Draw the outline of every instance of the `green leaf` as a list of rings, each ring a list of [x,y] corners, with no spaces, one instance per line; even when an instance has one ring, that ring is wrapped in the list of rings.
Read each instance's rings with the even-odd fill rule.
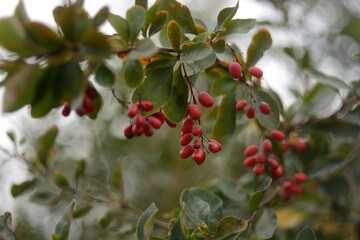
[[[207,239],[209,239],[211,235],[209,226],[203,221],[201,219],[200,222],[197,226],[197,230]]]
[[[271,208],[265,208],[261,216],[256,225],[255,230],[257,235],[262,239],[269,239],[273,236],[276,229],[277,224],[277,220],[275,212],[275,210]]]
[[[235,180],[225,179],[220,179],[218,178],[211,181],[211,186],[212,186],[224,196],[229,199],[235,202],[242,202],[247,201],[247,196],[242,192],[244,191],[239,190],[239,187]]]
[[[52,30],[46,26],[40,23],[34,22],[28,22],[24,25],[27,34],[32,41],[37,45],[42,47],[44,53],[48,53],[52,51],[54,51],[62,47],[62,41],[60,37]]]
[[[111,188],[116,192],[122,194],[123,192],[123,166],[121,162],[115,166],[110,176],[110,180],[109,178]]]
[[[234,90],[237,85],[237,83],[233,78],[229,77],[222,77],[224,78],[219,78],[214,81],[211,87],[211,92],[214,97],[215,97],[219,96],[223,94],[227,94],[234,91]]]
[[[35,179],[27,181],[26,181],[20,184],[16,184],[12,185],[11,189],[11,193],[14,198],[15,196],[15,198],[19,196],[25,192],[31,189],[37,182],[37,180]]]
[[[188,109],[188,87],[183,76],[181,72],[181,66],[179,66],[177,70],[174,72],[173,77],[173,81],[172,86],[171,95],[168,102],[164,105],[163,109],[166,116],[171,122],[176,123],[180,122],[186,116]]]
[[[103,215],[99,221],[99,225],[103,228],[105,228],[109,226],[110,224],[114,219],[116,217],[115,214],[111,208],[110,210],[109,210]]]
[[[137,87],[142,81],[144,77],[144,70],[142,65],[138,59],[126,59],[123,64],[122,71],[122,75],[124,79],[126,85],[131,88]]]
[[[130,41],[134,41],[137,37],[139,34],[145,22],[146,12],[146,10],[141,6],[136,5],[131,8],[127,10],[126,15],[126,20],[129,26],[130,32],[129,39]]]
[[[268,30],[266,29],[260,29],[253,37],[251,42],[247,50],[247,58],[246,65],[250,67],[250,66],[254,66],[260,59],[263,56],[264,52],[270,48],[272,44],[272,39],[270,34]]]
[[[236,108],[235,109],[236,101],[235,94],[236,93],[232,92],[230,94],[224,95],[222,101],[218,110],[215,124],[213,128],[212,133],[213,138],[217,139],[221,139],[230,135],[233,134],[236,124],[235,126]]]
[[[150,37],[161,30],[165,25],[167,21],[168,17],[168,13],[165,11],[160,11],[156,13],[156,14],[151,21],[150,27],[149,30],[149,35]]]
[[[154,217],[156,213],[158,210],[154,203],[152,203],[143,213],[139,219],[136,227],[136,231],[137,239],[140,240],[150,240],[153,228],[153,223]]]
[[[225,40],[220,38],[220,39],[214,41],[211,46],[212,46],[213,50],[217,53],[223,53],[225,51],[225,47],[226,43]]]
[[[317,70],[312,68],[308,68],[307,70],[306,68],[306,73],[307,73],[314,78],[317,82],[330,87],[334,88],[336,90],[344,89],[349,90],[351,90],[351,87],[343,81],[335,77],[326,75],[323,73]]]
[[[216,32],[227,26],[228,24],[232,19],[235,15],[238,9],[239,5],[239,1],[238,0],[236,4],[234,7],[230,7],[222,9],[218,15],[217,20],[217,25],[215,28],[214,32]]]
[[[94,58],[94,57],[98,59],[98,60],[103,62],[104,58],[108,58],[111,53],[111,48],[110,44],[108,40],[108,37],[101,33],[93,29],[88,32],[83,40],[82,45],[82,50],[85,54],[92,55],[88,57]]]
[[[149,8],[148,7],[148,0],[135,0],[135,5],[137,5],[141,6],[145,9]]]
[[[187,229],[185,224],[184,223],[183,215],[184,211],[185,204],[183,204],[183,206],[178,216],[177,217],[173,226],[171,229],[170,234],[170,240],[186,240],[187,238]]]
[[[147,72],[147,76],[144,81],[140,84],[133,94],[132,99],[133,102],[138,102],[139,97],[143,100],[151,101],[154,105],[154,110],[158,109],[162,106],[169,101],[171,94],[173,78],[173,67],[176,63],[168,60],[167,59],[164,67],[164,61],[158,60],[147,65],[145,71]]]
[[[55,194],[51,191],[43,190],[38,190],[40,191],[36,191],[31,195],[30,200],[33,203],[41,205],[50,205],[52,200],[53,199]]]
[[[125,42],[128,42],[130,37],[130,26],[128,22],[123,18],[117,15],[110,13],[108,17],[108,20],[111,25],[119,35]]]
[[[84,216],[89,213],[92,208],[93,208],[92,205],[88,204],[86,204],[78,208],[73,211],[73,218],[80,218]]]
[[[55,126],[54,126],[50,128],[37,139],[36,144],[36,148],[37,156],[39,161],[43,166],[47,168],[53,151],[53,148],[55,140],[59,132],[59,129]]]
[[[352,56],[356,61],[360,61],[360,53],[355,53],[357,54],[353,54]]]
[[[128,58],[132,59],[145,58],[154,56],[157,53],[158,49],[157,47],[152,40],[148,39],[144,39],[139,41],[135,49],[131,51],[129,55],[128,54]]]
[[[12,225],[12,217],[11,213],[7,212],[5,212],[3,216],[2,214],[0,217],[0,239],[9,240],[15,240],[15,236]]]
[[[96,72],[95,77],[96,82],[102,86],[106,87],[110,87],[114,84],[115,80],[115,75],[107,64],[104,63],[100,65]]]
[[[175,21],[179,24],[183,31],[184,32],[188,33],[197,34],[197,31],[196,26],[193,19],[190,11],[187,6],[184,5],[174,0],[160,0],[159,6],[159,10],[163,10],[168,12],[169,14],[169,19]]]
[[[14,17],[15,15],[20,21],[20,22],[24,24],[25,22],[29,22],[30,20],[26,11],[24,3],[22,0],[20,0],[18,4],[15,9],[14,13]]]
[[[344,177],[340,176],[336,176],[331,178],[323,181],[319,181],[319,184],[322,190],[329,196],[333,198],[337,198],[340,196],[345,196],[349,193],[350,187],[347,181]],[[340,166],[342,165],[338,165],[336,166]]]
[[[176,52],[180,52],[180,47],[182,36],[180,26],[176,21],[172,20],[168,23],[167,28],[167,36],[172,47]]]
[[[75,168],[75,180],[77,183],[79,179],[85,175],[86,163],[86,161],[85,160],[81,160],[77,162]]]
[[[109,16],[109,8],[106,6],[103,7],[98,11],[93,19],[93,23],[95,27],[100,27],[104,22],[105,24],[105,22]]]
[[[254,103],[254,107],[256,112],[256,118],[260,124],[261,125],[266,128],[270,130],[272,130],[277,129],[280,124],[279,115],[279,107],[276,100],[268,93],[264,91],[260,90],[255,90],[255,88],[253,92],[256,100]],[[269,104],[271,108],[271,112],[269,115],[265,115],[261,113],[259,109],[259,105],[261,102],[265,102]]]
[[[206,43],[202,42],[197,42],[199,43],[192,43],[183,45],[180,57],[180,62],[192,62],[201,60],[207,57],[211,54],[213,53],[213,51],[211,47]]]
[[[303,98],[303,102],[302,106],[303,110],[307,111],[308,112],[315,112],[322,111],[327,107],[331,105],[337,95],[337,91],[336,91],[332,88],[321,84],[317,84],[305,94]]]
[[[313,231],[308,225],[307,227],[303,228],[299,233],[296,238],[296,240],[317,240],[317,239],[314,232]]]
[[[158,12],[158,4],[159,6],[158,2],[156,2],[148,9],[147,9],[146,13],[145,22],[142,30],[142,34],[145,38],[147,35],[147,31],[149,27],[149,26],[154,19]],[[168,13],[166,11],[159,11],[160,12],[164,12]]]
[[[207,56],[200,60],[194,61],[194,63],[196,66],[196,67],[200,69],[200,70],[209,68],[210,67],[216,62],[217,58],[217,57],[214,51],[212,50],[210,54],[210,55]]]
[[[221,37],[226,37],[232,34],[242,34],[247,33],[255,27],[257,22],[256,19],[233,19],[235,20],[231,20],[227,25],[218,35],[219,39]]]
[[[217,223],[216,228],[216,237],[222,240],[228,239],[236,234],[237,235],[241,234],[242,232],[246,230],[248,225],[247,221],[243,219],[239,219],[238,217],[234,216],[228,216],[224,217]]]
[[[216,225],[220,218],[221,219],[223,215],[222,211],[223,203],[219,197],[213,193],[202,189],[197,187],[194,187],[183,190],[180,197],[180,202],[184,209],[185,213],[189,218],[196,226],[202,221],[206,223],[211,228]]]
[[[272,179],[268,177],[267,177],[261,185],[258,191],[257,191],[251,196],[249,201],[248,203],[250,212],[252,213],[257,209],[263,198],[266,192],[269,188],[272,182]]]
[[[56,224],[55,232],[52,236],[52,239],[55,240],[67,240],[69,236],[70,229],[73,217],[73,214],[76,201],[74,200],[73,199],[69,206],[68,211],[64,214],[63,218],[59,221],[57,225]]]
[[[58,172],[55,172],[53,176],[54,181],[57,186],[62,189],[69,189],[70,185],[70,184],[67,178],[62,174]]]

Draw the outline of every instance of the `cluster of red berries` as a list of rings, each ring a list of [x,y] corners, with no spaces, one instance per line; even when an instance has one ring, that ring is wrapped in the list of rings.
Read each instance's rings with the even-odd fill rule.
[[[298,195],[302,194],[303,190],[300,184],[304,183],[307,179],[307,178],[306,174],[302,173],[295,173],[292,177],[291,179],[288,179],[283,182],[283,191],[282,198],[285,202],[286,201],[290,200],[291,196],[294,195]]]
[[[297,151],[301,152],[305,150],[306,148],[306,144],[303,139],[298,138],[294,141],[290,141],[289,139],[284,139],[280,147],[281,151],[284,152],[288,151],[291,147],[295,148]]]
[[[183,147],[179,153],[182,158],[187,158],[191,156],[195,162],[199,165],[205,161],[206,155],[206,150],[207,150],[213,153],[219,152],[222,148],[222,146],[217,140],[207,139],[203,132],[203,129],[200,124],[201,111],[200,107],[196,104],[190,104],[188,108],[188,115],[182,123],[181,130],[181,137],[179,142]],[[211,107],[214,103],[214,101],[210,94],[206,92],[200,92],[198,95],[198,100],[201,105],[205,107]],[[208,143],[207,149],[204,144],[204,141]]]
[[[233,62],[229,64],[229,73],[231,77],[237,79],[241,78],[243,74],[243,70],[241,64],[237,62]],[[263,73],[261,69],[255,66],[251,66],[253,67],[249,67],[248,70],[249,72],[253,77],[260,78],[263,76]]]
[[[153,103],[149,101],[139,101],[141,102],[131,104],[128,109],[127,114],[131,121],[124,129],[123,131],[126,138],[131,138],[135,136],[139,136],[144,135],[150,138],[153,134],[153,129],[160,129],[165,120],[170,127],[176,127],[176,125],[170,122],[165,116],[163,112],[158,111],[148,116],[144,116],[144,113],[153,110]]]
[[[248,103],[246,99],[242,99],[237,102],[235,107],[238,111],[242,111],[244,110],[246,111],[245,114],[249,120],[255,117],[255,109],[252,102],[248,107]],[[269,104],[263,101],[261,102],[260,102],[258,106],[261,113],[265,115],[270,115],[271,113],[271,108]]]
[[[80,116],[83,116],[88,113],[92,113],[95,109],[93,101],[97,99],[99,95],[98,94],[97,90],[92,86],[89,85],[86,90],[85,94],[82,98],[81,101],[82,101],[80,106],[75,109],[74,109],[76,113]],[[72,110],[73,110],[71,105],[71,103],[67,103],[63,106],[61,114],[65,117],[69,116]]]

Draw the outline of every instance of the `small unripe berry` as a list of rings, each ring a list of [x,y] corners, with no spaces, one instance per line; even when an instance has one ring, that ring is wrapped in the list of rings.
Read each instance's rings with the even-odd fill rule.
[[[257,67],[254,66],[249,68],[249,73],[253,76],[257,78],[261,78],[263,75],[263,73],[261,69]]]
[[[201,110],[198,105],[194,104],[190,104],[188,109],[189,115],[193,120],[198,120],[201,116]]]
[[[248,107],[246,111],[246,114],[247,118],[251,119],[255,117],[255,110],[253,106],[252,105]]]
[[[180,141],[179,141],[182,146],[186,146],[187,145],[192,141],[193,137],[194,136],[190,133],[188,133],[186,134],[180,138]]]
[[[181,158],[185,158],[183,159],[190,157],[194,152],[194,147],[190,145],[188,145],[183,148],[182,149],[179,154],[180,154]]]
[[[259,111],[265,115],[267,115],[271,114],[271,109],[269,104],[265,102],[260,102],[259,105]]]
[[[132,123],[128,125],[124,128],[123,132],[125,137],[129,139],[133,137],[134,135],[132,128],[133,130],[133,125]]]
[[[246,158],[243,163],[245,167],[250,167],[254,166],[256,162],[256,158],[253,156]]]
[[[192,155],[193,160],[195,160],[195,162],[199,165],[203,163],[205,159],[206,155],[205,151],[202,149],[196,149]]]
[[[90,113],[94,111],[94,105],[92,101],[89,97],[85,96],[83,98],[83,105],[82,103],[83,108],[87,111],[86,112]]]
[[[273,130],[272,132],[271,130],[271,136],[274,140],[279,141],[281,141],[285,139],[285,134],[281,131],[277,130]]]
[[[302,173],[295,173],[293,177],[294,181],[298,183],[302,183],[306,181],[307,179],[307,178],[306,174]]]
[[[260,174],[264,173],[265,165],[260,163],[259,163],[255,165],[253,169],[253,173],[256,175],[262,175]]]
[[[262,146],[263,150],[265,153],[273,151],[272,150],[272,143],[269,139],[265,139],[262,143]]]
[[[222,147],[221,144],[218,143],[214,141],[209,141],[208,146],[208,148],[210,152],[215,153],[221,151]]]
[[[148,115],[147,119],[153,128],[158,129],[162,126],[162,124],[161,119],[160,121],[157,117],[149,116]]]
[[[256,163],[260,163],[265,164],[266,160],[266,155],[263,153],[259,153],[256,157]]]
[[[178,125],[177,124],[172,122],[168,119],[165,117],[165,120],[167,124],[170,128],[174,128]]]
[[[239,100],[236,105],[236,109],[239,111],[241,111],[245,108],[247,104],[247,100],[245,99],[241,99],[243,100]]]
[[[194,140],[193,146],[195,149],[199,149],[201,147],[202,143],[201,139],[197,138],[199,139]]]
[[[185,119],[182,124],[182,128],[181,129],[182,133],[190,133],[192,132],[193,124],[194,123],[193,119],[188,117],[188,118]]]
[[[192,134],[195,136],[200,136],[202,133],[202,129],[201,125],[197,125],[193,127],[192,130]]]
[[[138,105],[136,104],[131,104],[128,109],[127,111],[127,115],[131,118],[135,117],[138,111]]]
[[[148,111],[152,110],[153,106],[153,103],[149,101],[141,101],[139,104],[139,108],[144,111]]]
[[[295,148],[299,151],[304,151],[306,149],[306,145],[304,141],[300,139],[297,139],[295,144]]]
[[[237,62],[233,62],[229,64],[229,73],[232,78],[240,78],[242,75],[242,69],[241,65]]]
[[[253,145],[249,146],[245,149],[244,154],[244,155],[248,157],[251,156],[255,155],[256,154],[258,150],[258,146],[256,145]]]
[[[70,104],[65,104],[63,107],[62,112],[61,112],[64,117],[66,117],[70,115],[71,109]]]
[[[209,93],[205,92],[200,92],[198,96],[198,99],[201,105],[205,107],[211,107],[214,103],[214,101],[212,97]]]

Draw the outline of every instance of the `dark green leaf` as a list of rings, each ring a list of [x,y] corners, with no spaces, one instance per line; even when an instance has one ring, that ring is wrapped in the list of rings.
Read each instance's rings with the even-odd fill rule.
[[[272,39],[270,34],[268,30],[266,29],[260,29],[253,37],[251,42],[247,50],[247,58],[246,65],[250,67],[250,66],[254,66],[260,59],[263,56],[264,52],[270,48],[272,44]]]
[[[74,200],[73,199],[69,206],[68,211],[64,214],[63,218],[59,221],[57,225],[56,224],[55,232],[52,236],[52,239],[55,240],[67,240],[69,236],[70,229],[72,220],[73,218],[73,214],[76,201]]]
[[[184,211],[184,208],[185,204],[183,204],[183,206],[180,212],[175,221],[170,233],[170,240],[186,240],[187,238],[187,231],[186,226],[184,223],[183,215]]]
[[[59,132],[59,129],[55,126],[54,126],[50,128],[37,139],[36,144],[36,148],[37,156],[39,161],[43,166],[47,168],[50,159],[53,151],[53,148],[55,140]]]
[[[62,174],[58,172],[55,172],[53,176],[54,181],[57,186],[62,189],[68,189],[70,186],[70,184],[67,178]]]
[[[47,53],[59,49],[62,45],[62,41],[60,37],[52,30],[46,26],[40,23],[34,22],[27,22],[25,25],[25,29],[27,34],[32,41],[37,45],[42,47],[44,49],[42,53]]]
[[[93,19],[94,26],[96,27],[100,27],[107,19],[109,15],[109,8],[106,6],[103,7],[98,11]]]
[[[316,236],[315,235],[315,234],[311,228],[307,226],[308,227],[303,228],[299,233],[296,238],[296,240],[317,240]]]
[[[148,35],[146,34],[149,26],[157,14],[158,12],[158,6],[158,2],[156,2],[148,9],[147,9],[146,13],[145,22],[142,31],[142,35],[145,37]],[[159,12],[163,12],[161,11],[159,11]],[[165,10],[164,12],[166,12]]]
[[[29,22],[30,20],[26,11],[24,3],[22,0],[20,0],[18,4],[15,9],[14,15],[20,20],[20,22],[24,24],[25,22]]]
[[[135,0],[135,4],[141,6],[145,9],[149,8],[148,7],[148,0]]]
[[[312,68],[308,68],[306,71],[309,75],[313,77],[316,81],[326,86],[328,86],[333,88],[336,90],[344,89],[349,90],[352,88],[343,81],[335,77],[326,75],[323,73],[317,70]]]
[[[176,52],[179,52],[180,50],[180,46],[182,37],[181,30],[179,25],[176,21],[172,20],[168,23],[167,28],[167,36],[172,47]]]
[[[233,19],[235,20],[231,20],[227,25],[218,35],[219,38],[228,36],[232,34],[240,34],[247,33],[255,27],[257,22],[256,19]]]
[[[230,7],[222,9],[218,15],[217,20],[217,25],[215,28],[214,32],[216,32],[222,29],[223,27],[227,27],[228,24],[232,19],[236,13],[238,9],[239,5],[239,1],[238,0],[236,4],[234,7]]]
[[[211,46],[212,46],[213,50],[217,53],[223,53],[225,50],[225,45],[226,43],[224,39],[219,39],[215,41],[214,41]]]
[[[360,53],[355,53],[357,54],[353,54],[353,58],[358,61],[360,61]]]
[[[153,223],[154,217],[156,213],[158,210],[154,203],[152,203],[143,213],[139,219],[139,220],[136,227],[136,231],[137,239],[140,240],[150,240],[153,228]]]
[[[323,111],[327,107],[331,105],[331,104],[334,100],[337,94],[337,90],[336,92],[333,88],[320,84],[317,84],[304,95],[303,100],[303,104],[302,106],[304,110],[310,112],[314,112]]]
[[[265,180],[261,185],[259,189],[253,194],[252,195],[248,203],[250,212],[254,212],[258,207],[262,200],[266,192],[269,188],[272,182],[272,179],[268,177]]]
[[[108,42],[108,37],[101,33],[93,29],[88,32],[83,40],[82,44],[82,48],[83,52],[87,54],[92,55],[91,57],[95,57],[99,59],[101,62],[104,58],[108,58],[110,53],[111,53],[111,47],[109,41]]]
[[[254,102],[254,106],[256,113],[256,117],[259,123],[264,127],[270,130],[272,130],[277,129],[280,123],[279,116],[279,107],[276,101],[271,95],[264,91],[260,90],[255,90],[253,91],[256,101]],[[271,112],[269,115],[265,115],[261,113],[259,109],[259,105],[261,102],[265,102],[269,104],[271,108]]]
[[[109,179],[111,188],[116,192],[121,194],[122,192],[123,194],[123,166],[121,162],[120,163],[116,165],[111,174]]]
[[[123,18],[117,15],[112,14],[110,13],[108,17],[108,20],[111,25],[119,35],[125,42],[127,42],[129,41],[130,33],[130,27],[128,22]]]
[[[12,222],[12,217],[11,213],[7,212],[5,212],[3,216],[2,214],[0,217],[0,239],[7,240],[15,240],[15,235],[13,231]]]
[[[210,67],[216,62],[217,58],[217,57],[214,51],[211,51],[210,55],[200,60],[194,61],[194,63],[199,70],[205,69]]]
[[[258,236],[262,239],[269,239],[273,236],[276,229],[277,224],[277,220],[275,212],[275,210],[271,208],[265,208],[261,216],[256,225],[255,229]]]
[[[36,203],[34,204],[45,205],[49,205],[53,199],[55,194],[53,192],[45,190],[38,190],[40,191],[35,191],[31,196],[30,198],[31,202]]]
[[[239,188],[237,184],[234,180],[226,179],[218,179],[220,178],[212,180],[211,182],[211,186],[215,187],[217,190],[218,191],[227,198],[235,202],[242,202],[246,201],[246,196],[243,192],[239,190]]]
[[[165,25],[167,21],[168,15],[169,14],[165,11],[159,11],[159,13],[158,11],[152,20],[151,19],[151,24],[149,30],[149,36],[151,36],[160,31]]]
[[[32,180],[26,181],[20,184],[16,184],[12,185],[11,189],[11,193],[13,197],[17,197],[19,196],[23,193],[29,190],[33,187],[34,187],[37,182],[37,180],[36,179]]]
[[[237,83],[233,78],[229,77],[222,77],[224,78],[220,78],[214,81],[211,87],[211,92],[215,98],[216,97],[219,96],[223,94],[227,94],[233,91],[237,85]]]
[[[223,214],[222,212],[223,202],[218,196],[211,192],[202,189],[197,187],[193,187],[188,189],[183,190],[180,197],[180,202],[184,209],[185,213],[189,218],[196,226],[202,221],[206,223],[211,228],[221,219]]]
[[[14,143],[18,142],[16,140],[16,134],[12,131],[8,130],[7,133],[7,135],[12,142]]]
[[[175,0],[161,0],[159,4],[159,10],[163,10],[168,12],[169,14],[169,19],[177,22],[183,30],[184,32],[188,33],[197,34],[197,30],[193,19],[189,9],[184,5],[180,3]]]
[[[81,160],[76,163],[75,172],[75,181],[78,182],[79,178],[83,177],[85,174],[86,162],[85,160]]]
[[[221,139],[230,135],[234,133],[235,127],[236,107],[235,109],[236,102],[235,93],[231,92],[230,94],[224,95],[221,103],[217,113],[217,116],[215,124],[213,130],[212,129],[213,138],[217,139]]]
[[[247,221],[239,218],[235,216],[228,216],[224,217],[217,223],[216,228],[216,237],[222,239],[220,240],[224,240],[227,239],[235,234],[239,234],[246,230],[248,225]]]
[[[198,61],[203,59],[207,57],[211,54],[213,53],[213,51],[211,47],[206,43],[202,42],[198,42],[200,43],[192,43],[183,45],[180,57],[180,62],[189,62]]]
[[[129,40],[132,41],[133,41],[136,39],[140,32],[145,22],[145,18],[146,10],[141,6],[136,5],[126,11],[126,20],[130,28],[130,36]]]
[[[142,65],[139,60],[135,59],[126,59],[123,64],[122,71],[122,75],[127,86],[131,88],[137,87],[142,81],[144,77],[144,70]]]
[[[345,178],[341,176],[338,176],[331,178],[320,182],[320,186],[323,191],[328,195],[333,198],[338,198],[341,196],[347,196],[349,192],[349,185]]]
[[[157,53],[158,49],[157,47],[152,40],[148,39],[144,39],[140,41],[139,41],[135,49],[131,51],[129,55],[128,54],[128,58],[134,59],[151,57],[153,56]]]
[[[106,87],[110,87],[114,84],[115,80],[115,76],[114,74],[107,64],[104,63],[100,65],[96,72],[95,78],[96,82],[102,86]]]
[[[73,218],[79,218],[84,216],[89,213],[92,208],[92,205],[88,204],[86,204],[84,205],[80,207],[79,207],[73,211]]]
[[[186,116],[188,109],[188,87],[183,76],[181,72],[181,66],[174,72],[173,76],[173,80],[171,94],[169,101],[164,105],[163,109],[166,116],[171,122],[176,123],[180,122]]]
[[[343,121],[359,125],[360,127],[360,106],[357,106],[357,107],[348,112],[340,118],[343,120]]]
[[[99,221],[99,225],[104,228],[108,227],[110,224],[114,219],[116,217],[112,209],[111,209],[105,213],[101,218]]]

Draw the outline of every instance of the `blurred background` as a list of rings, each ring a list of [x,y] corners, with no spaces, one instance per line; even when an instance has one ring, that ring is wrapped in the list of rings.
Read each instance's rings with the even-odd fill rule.
[[[120,164],[123,168],[124,194],[127,201],[140,209],[146,209],[151,202],[155,202],[165,216],[175,207],[179,205],[178,200],[182,189],[193,186],[203,186],[216,185],[216,179],[237,179],[243,175],[242,181],[247,181],[240,157],[248,133],[239,130],[226,142],[222,153],[208,156],[205,164],[199,167],[190,160],[183,160],[177,154],[180,150],[179,142],[180,130],[163,128],[150,139],[143,137],[125,141],[122,132],[123,127],[128,121],[123,109],[115,102],[108,89],[98,88],[104,99],[104,106],[97,121],[79,117],[73,114],[68,118],[63,118],[59,111],[53,111],[44,119],[31,119],[28,108],[8,115],[0,112],[0,216],[4,211],[13,212],[16,229],[19,239],[49,239],[68,204],[64,199],[72,199],[71,195],[61,196],[62,201],[56,202],[60,195],[51,184],[42,183],[42,193],[47,192],[49,196],[27,195],[14,199],[10,192],[11,185],[20,183],[32,177],[27,167],[16,154],[16,150],[30,157],[35,154],[34,148],[37,137],[55,123],[59,127],[60,133],[56,141],[54,158],[58,169],[68,177],[73,174],[74,163],[84,159],[87,163],[86,178],[80,182],[82,188],[101,198],[109,198],[108,180],[113,169]],[[360,2],[356,0],[331,1],[325,0],[241,0],[239,9],[235,18],[254,18],[258,20],[258,26],[248,34],[234,36],[230,41],[236,43],[245,53],[254,32],[261,27],[269,28],[273,39],[273,45],[257,65],[264,70],[264,83],[280,95],[286,107],[293,105],[314,83],[313,79],[305,75],[303,70],[309,66],[349,83],[360,78],[360,65],[352,56],[360,51]],[[111,232],[96,224],[105,215],[118,210],[105,204],[97,204],[83,220],[73,222],[71,239],[114,239],[124,232],[131,231],[132,223],[138,216],[128,213],[119,211],[116,217],[116,224],[110,225]],[[215,27],[217,13],[225,7],[234,6],[236,1],[204,0],[193,1],[178,0],[189,6],[194,16],[203,20],[211,30]],[[47,23],[52,27],[56,27],[52,16],[52,9],[65,1],[47,0],[40,3],[28,0],[24,0],[25,5],[31,19]],[[87,0],[84,5],[92,17],[103,5],[108,5],[113,13],[124,16],[127,9],[132,6],[134,1],[122,0],[93,1]],[[11,15],[18,1],[10,1],[0,0],[0,18]],[[9,130],[15,134],[17,143],[22,143],[16,147],[8,136]],[[109,34],[115,33],[109,24],[104,24],[103,31]],[[210,131],[214,119],[210,117],[203,125]],[[318,114],[328,115],[336,104],[334,100],[333,105]],[[121,65],[121,61],[115,58],[111,60],[114,69]],[[0,58],[6,58],[7,53],[0,49]],[[208,87],[207,82],[200,82],[201,86]],[[238,196],[240,200],[246,201],[246,196]],[[130,236],[119,239],[134,239]],[[302,214],[301,221],[306,221]],[[148,1],[150,5],[155,1]],[[0,89],[1,96],[4,89]]]

